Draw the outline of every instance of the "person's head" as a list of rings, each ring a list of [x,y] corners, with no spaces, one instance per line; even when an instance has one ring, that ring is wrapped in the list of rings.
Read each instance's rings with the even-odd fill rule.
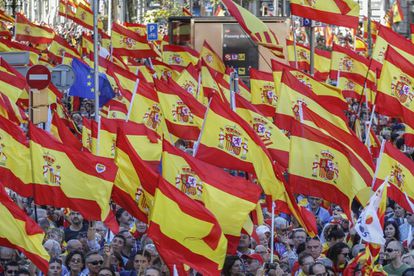
[[[269,246],[269,238],[267,234],[265,233],[262,233],[258,234],[259,241],[258,241],[260,245],[267,246]]]
[[[82,252],[78,251],[71,251],[67,256],[65,260],[65,265],[71,272],[78,273],[83,269],[84,265],[84,256]]]
[[[116,252],[121,253],[121,252],[124,247],[126,243],[126,238],[125,240],[124,236],[118,234],[118,235],[115,236],[112,241],[111,244],[113,251]]]
[[[309,275],[309,267],[315,262],[314,259],[311,254],[310,254],[306,252],[302,252],[299,256],[298,258],[298,262],[301,268],[305,275]]]
[[[148,267],[145,271],[145,272],[144,276],[161,276],[161,271],[158,267],[154,266],[152,266]]]
[[[133,221],[133,219],[131,215],[125,210],[122,208],[121,208],[117,210],[116,215],[116,219],[119,224],[121,227],[125,227],[129,229],[130,225]]]
[[[81,242],[77,239],[72,239],[67,242],[67,244],[66,249],[68,253],[75,251],[81,251],[83,250],[83,246]]]
[[[407,212],[406,215],[407,223],[411,224],[409,225],[414,225],[414,214],[412,213]]]
[[[403,247],[401,243],[399,241],[395,240],[392,240],[385,244],[385,252],[384,252],[386,260],[391,261],[397,260],[401,258],[402,256],[403,251]]]
[[[117,252],[113,252],[113,253],[110,257],[110,264],[118,269],[122,268],[124,264],[123,263],[123,259],[121,253]]]
[[[306,241],[306,252],[307,252],[312,255],[313,258],[316,259],[321,255],[322,251],[322,246],[320,240],[317,238],[311,238]]]
[[[146,251],[138,251],[135,255],[133,261],[133,266],[135,271],[138,272],[144,272],[146,268],[150,265],[151,257],[150,253]]]
[[[324,233],[326,241],[328,241],[329,245],[332,246],[337,243],[340,242],[342,242],[345,237],[345,233],[344,232],[338,224],[330,224],[325,228]]]
[[[55,240],[51,239],[48,239],[43,245],[46,250],[50,256],[51,258],[55,258],[59,256],[60,256],[61,252],[61,247],[59,243]]]
[[[17,276],[31,276],[31,272],[30,274],[29,270],[22,268],[20,268],[17,274]]]
[[[398,224],[394,221],[392,220],[388,220],[390,221],[386,221],[384,225],[384,236],[386,240],[394,239],[399,240],[400,236]]]
[[[243,263],[241,259],[237,256],[232,256],[230,255],[225,258],[225,260],[222,272],[224,276],[240,276],[244,275],[243,271],[244,271],[243,267]]]
[[[96,233],[100,235],[99,236],[103,239],[106,237],[107,233],[107,229],[103,223],[104,222],[98,221],[96,221],[95,224]]]
[[[414,276],[414,268],[411,267],[411,268],[406,269],[402,274],[402,276]]]
[[[252,254],[250,255],[245,255],[241,256],[245,259],[246,271],[249,273],[256,274],[257,270],[263,265],[263,258],[258,254]]]
[[[408,253],[402,256],[402,262],[410,266],[410,267],[414,267],[414,254],[410,252],[411,253]]]
[[[69,219],[72,225],[77,226],[81,226],[83,222],[83,217],[79,212],[75,211],[72,210],[69,215]]]
[[[125,239],[126,240],[125,247],[129,249],[133,248],[135,241],[134,237],[132,235],[129,230],[124,230],[119,232],[119,235],[122,235]]]
[[[106,267],[104,267],[100,269],[98,273],[98,276],[116,276],[115,272],[110,268]]]
[[[239,251],[244,250],[248,248],[249,248],[251,242],[250,240],[250,236],[246,234],[242,233],[240,237],[239,243],[238,246]]]
[[[48,276],[61,276],[62,274],[62,260],[58,258],[51,258],[49,262],[49,265]]]
[[[365,250],[365,245],[361,243],[362,244],[357,243],[359,244],[355,244],[352,248],[352,252],[351,250],[352,256],[351,258],[355,258],[359,253]]]
[[[293,230],[292,238],[294,247],[297,248],[299,244],[305,243],[307,235],[304,229],[300,228],[297,229]]]
[[[15,261],[10,261],[4,265],[4,276],[17,276],[17,274],[19,270],[19,266],[17,262]]]
[[[398,218],[404,218],[405,216],[405,211],[399,204],[395,203],[394,206],[394,216]]]
[[[147,224],[144,222],[137,219],[135,222],[137,232],[141,233],[145,233],[147,230]]]
[[[97,276],[99,271],[102,266],[104,261],[102,256],[97,252],[96,251],[92,251],[87,254],[85,258],[86,266],[88,269],[90,273],[90,275]]]
[[[350,257],[350,250],[348,246],[348,245],[343,242],[339,242],[334,245],[328,249],[327,256],[334,264],[338,266],[346,264],[349,261]]]
[[[267,247],[266,247],[262,245],[257,245],[255,248],[255,253],[260,255],[265,262],[268,261],[269,256],[270,257]]]
[[[274,221],[275,232],[276,232],[278,236],[287,236],[289,232],[289,224],[287,220],[281,217],[276,217]]]
[[[322,203],[322,199],[315,197],[310,196],[308,199],[310,207],[311,207],[311,209],[315,210],[319,208],[320,207]]]
[[[327,276],[327,271],[325,267],[322,263],[316,262],[314,264],[310,266],[309,271],[309,275],[314,276]]]
[[[64,237],[64,233],[62,229],[56,228],[52,228],[48,230],[47,235],[47,239],[51,239],[56,240],[60,245],[62,242]]]

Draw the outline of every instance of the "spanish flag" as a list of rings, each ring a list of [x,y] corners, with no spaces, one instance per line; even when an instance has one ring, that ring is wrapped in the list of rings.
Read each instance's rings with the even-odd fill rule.
[[[82,146],[90,152],[92,152],[92,145],[93,141],[92,134],[92,130],[93,124],[96,124],[96,122],[85,117],[83,117],[82,120]]]
[[[223,4],[227,7],[228,12],[234,17],[243,29],[251,38],[254,41],[260,45],[265,47],[271,50],[274,55],[281,58],[284,58],[283,52],[283,48],[280,44],[275,34],[271,31],[267,25],[254,15],[247,10],[237,4],[231,0],[222,0]],[[358,17],[357,20],[358,23]]]
[[[377,177],[375,183],[374,190],[378,189],[381,184],[387,179],[389,184],[390,184],[387,189],[388,197],[397,203],[403,208],[409,212],[413,212],[412,205],[409,201],[414,202],[414,189],[411,185],[407,185],[414,179],[414,165],[410,159],[402,152],[393,146],[390,142],[386,142],[380,159],[377,159],[378,164]]]
[[[215,93],[220,94],[220,88],[216,80],[216,74],[208,67],[202,62],[200,74],[201,76],[201,86],[199,92],[197,96],[197,100],[202,103],[205,104],[207,103],[207,99],[211,98]]]
[[[309,47],[299,43],[296,43],[296,56],[295,53],[295,49],[293,41],[289,40],[286,40],[289,64],[295,68],[297,63],[297,69],[310,73],[310,51]],[[314,57],[314,77],[321,81],[325,81],[328,77],[329,73],[329,69],[331,57],[331,52],[315,48]]]
[[[239,95],[235,95],[236,103],[236,113],[246,121],[252,128],[260,138],[266,147],[270,154],[273,160],[276,160],[281,167],[285,169],[288,167],[289,153],[289,138],[279,129],[275,126],[271,120],[267,118],[254,106],[246,100]]]
[[[335,43],[332,50],[332,53],[330,79],[337,81],[337,87],[341,89],[344,97],[357,99],[359,101],[363,100],[372,105],[375,99],[376,85],[376,73],[369,69],[370,61],[366,58],[349,49],[340,46]]]
[[[6,14],[7,13],[3,10],[0,10],[0,21],[8,22],[10,23],[14,23],[15,21],[16,20],[12,17]]]
[[[377,39],[372,52],[371,70],[377,70],[378,77],[381,70],[384,60],[385,56],[388,46],[390,46],[405,58],[411,61],[414,61],[414,45],[404,37],[395,32],[389,28],[381,25],[378,30],[378,34]]]
[[[146,26],[145,24],[135,23],[128,22],[124,22],[124,26],[128,29],[136,33],[141,36],[146,38]]]
[[[78,138],[71,132],[63,119],[59,118],[59,114],[55,113],[53,115],[51,127],[51,133],[57,140],[63,144],[70,146],[78,150],[82,150],[82,142],[78,140]]]
[[[291,0],[290,3],[291,11],[292,15],[294,15],[302,17],[329,24],[341,26],[356,29],[358,29],[360,8],[359,4],[352,0],[336,0],[332,1],[316,0]]]
[[[408,60],[391,47],[388,47],[385,57],[378,85],[376,100],[377,111],[382,114],[402,119],[404,123],[408,124],[412,128],[414,128],[414,106],[412,103],[414,96],[412,89],[412,84],[414,80],[414,67],[411,61]]]
[[[361,55],[365,57],[367,57],[367,52],[368,46],[366,42],[361,38],[357,36],[355,38],[355,52],[356,52]]]
[[[0,21],[0,37],[4,37],[8,39],[11,39],[12,35],[12,34],[7,26],[5,22]]]
[[[5,95],[4,94],[0,94],[0,115],[18,125],[27,123],[28,119],[28,118],[23,109],[22,109],[16,104],[11,102],[9,98]]]
[[[90,7],[82,3],[80,3],[77,5],[75,17],[72,20],[76,23],[83,27],[92,31],[94,30],[93,12]],[[99,32],[102,32],[103,28],[103,22],[100,20],[98,20],[98,28]]]
[[[31,183],[32,179],[30,157],[30,149],[25,135],[18,125],[1,116],[0,117],[0,150],[0,172],[2,176],[3,183],[6,187],[11,189],[20,194],[21,196],[28,197],[33,195],[32,189],[27,184]]]
[[[60,143],[47,133],[31,124],[29,124],[30,144],[33,175],[34,198],[36,203],[61,207],[67,207],[79,211],[87,219],[104,221],[107,217],[109,213],[109,202],[114,180],[117,172],[117,168],[110,159],[96,157],[86,152],[77,151]]]
[[[199,89],[199,71],[191,64],[189,64],[181,73],[177,79],[176,78],[176,83],[189,93],[195,98],[197,98],[197,93]]]
[[[111,40],[112,42],[113,52],[120,56],[130,56],[136,58],[141,58],[156,57],[157,55],[152,48],[148,43],[146,39],[138,34],[128,29],[117,23],[113,23]]]
[[[54,38],[55,34],[54,30],[50,28],[44,26],[40,26],[33,23],[28,20],[23,14],[18,13],[16,14],[15,31],[15,40],[20,41],[28,41],[32,43],[39,44],[48,44],[52,42]]]
[[[97,138],[96,143],[92,143],[92,152],[97,156],[109,158],[115,158],[115,154],[117,134],[117,128],[121,122],[120,120],[104,118],[100,118],[98,124],[97,134]]]
[[[176,45],[164,45],[162,49],[162,61],[167,64],[171,65],[175,65],[185,67],[189,65],[190,63],[194,65],[196,65],[198,61],[199,55],[199,53],[195,50],[189,47]]]
[[[56,35],[53,40],[49,47],[49,57],[59,65],[62,61],[65,54],[69,57],[81,58],[77,50],[70,45],[66,40],[58,35]]]
[[[153,197],[156,190],[150,189],[153,185],[142,185],[142,182],[157,183],[157,179],[158,175],[139,157],[132,145],[129,141],[122,128],[119,128],[116,144],[116,152],[115,163],[118,167],[118,172],[115,179],[112,195],[112,199],[126,210],[133,216],[144,222],[148,222],[149,209],[153,202]]]
[[[1,88],[0,93],[8,97],[12,103],[16,103],[19,98],[23,93],[27,93],[26,89],[27,87],[26,79],[17,71],[4,60],[5,59],[0,58],[0,86]]]
[[[148,232],[148,236],[153,240],[160,255],[172,272],[175,264],[178,266],[185,265],[189,266],[204,275],[219,275],[225,260],[227,248],[227,241],[224,236],[219,224],[213,214],[204,207],[203,204],[193,200],[177,189],[168,183],[160,176],[158,186],[155,193],[154,205],[151,210],[150,221]]]
[[[74,0],[59,0],[58,14],[61,16],[66,17],[69,19],[74,20],[74,19],[76,15],[76,9],[77,5],[72,1]]]
[[[16,249],[23,252],[25,256],[31,260],[36,267],[46,274],[48,271],[50,257],[48,253],[42,245],[45,235],[44,231],[29,217],[26,214],[19,206],[10,199],[2,185],[0,185],[0,215],[3,222],[0,226],[0,245]]]
[[[294,124],[290,138],[289,181],[294,192],[323,198],[342,207],[348,218],[352,218],[351,213],[351,204],[353,199],[360,191],[364,190],[367,186],[363,178],[355,167],[358,166],[350,153],[342,144],[330,137],[314,129],[302,124]]]
[[[221,73],[225,73],[226,68],[225,65],[220,57],[212,48],[205,39],[203,46],[200,52],[200,58],[204,61],[206,65],[216,71]]]
[[[174,80],[178,79],[181,73],[185,68],[180,66],[169,65],[163,62],[156,59],[154,59],[153,61],[152,59],[153,69],[160,80],[161,78],[166,79],[170,77]]]
[[[371,19],[371,35],[373,43],[377,42],[376,41],[377,36],[379,28],[380,28],[380,23]],[[364,16],[363,19],[363,37],[366,42],[368,39],[368,18]]]
[[[392,23],[397,23],[403,21],[404,21],[404,14],[401,5],[400,0],[395,0],[391,8],[393,16],[392,17]]]
[[[253,68],[250,71],[250,76],[251,98],[251,103],[264,114],[268,117],[273,117],[277,105],[278,97],[276,92],[275,83],[272,73],[265,72],[257,70]]]
[[[199,136],[202,127],[204,116],[206,111],[206,107],[197,101],[193,96],[189,94],[178,85],[171,80],[168,83],[160,80],[155,80],[155,86],[164,116],[168,131],[175,136],[185,140],[197,140]]]
[[[23,44],[9,40],[4,38],[0,38],[0,51],[7,52],[13,52],[11,51],[20,52],[29,52],[29,57],[31,64],[37,64],[41,53],[40,51],[32,47],[27,46]]]
[[[194,200],[202,202],[204,205],[216,218],[228,240],[228,253],[235,254],[242,230],[244,224],[248,218],[250,212],[254,210],[259,200],[261,191],[260,187],[240,177],[235,177],[222,170],[222,169],[201,161],[179,150],[164,140],[163,144],[162,165],[162,175],[165,180],[188,196]]]

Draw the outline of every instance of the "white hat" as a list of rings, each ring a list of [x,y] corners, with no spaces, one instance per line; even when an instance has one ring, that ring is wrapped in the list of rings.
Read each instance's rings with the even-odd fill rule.
[[[264,233],[268,232],[270,233],[271,231],[269,227],[265,225],[261,225],[257,227],[256,230],[257,235],[266,234]]]

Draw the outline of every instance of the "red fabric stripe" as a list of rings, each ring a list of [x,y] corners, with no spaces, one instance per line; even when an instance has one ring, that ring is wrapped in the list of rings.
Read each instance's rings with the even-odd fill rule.
[[[378,30],[378,36],[380,36],[381,37],[391,45],[400,49],[410,54],[410,55],[414,55],[414,45],[408,40],[403,36],[395,32],[391,29],[381,24]]]
[[[0,128],[6,132],[11,136],[13,137],[13,139],[24,145],[28,147],[29,145],[28,140],[27,142],[26,136],[19,126],[18,126],[9,120],[5,118],[2,116],[0,116]]]
[[[168,129],[170,133],[176,136],[185,140],[191,140],[196,141],[198,138],[200,133],[200,129],[196,126],[188,126],[184,125],[176,124],[168,120],[165,120]]]
[[[351,10],[351,9],[348,5],[344,0],[334,0],[334,1],[339,9],[341,13],[341,14],[345,14],[350,12]]]
[[[144,58],[153,57],[157,57],[157,55],[152,49],[148,49],[144,50],[143,49],[135,50],[130,50],[123,48],[115,48],[114,46],[113,50],[117,55],[121,56],[125,56],[137,58]]]

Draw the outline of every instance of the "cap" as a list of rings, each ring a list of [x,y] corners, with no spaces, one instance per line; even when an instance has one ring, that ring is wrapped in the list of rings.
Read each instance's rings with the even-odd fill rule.
[[[265,225],[261,225],[257,227],[256,230],[257,235],[259,235],[264,234],[268,232],[269,233],[271,233],[271,231],[269,227]]]
[[[260,254],[254,253],[255,254],[246,255],[242,255],[242,258],[256,260],[258,260],[260,264],[263,264],[264,262],[262,256]]]

